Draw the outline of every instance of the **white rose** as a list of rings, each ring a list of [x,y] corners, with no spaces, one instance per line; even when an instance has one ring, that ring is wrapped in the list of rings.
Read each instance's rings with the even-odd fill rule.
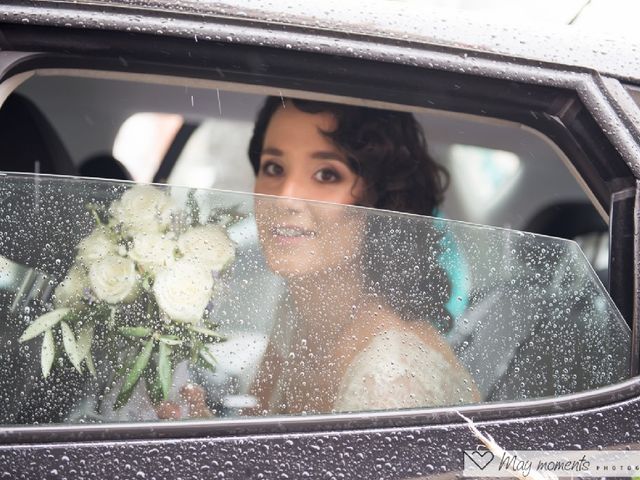
[[[138,232],[160,232],[166,229],[170,222],[173,205],[171,197],[156,187],[145,185],[136,185],[125,192],[120,199],[114,202],[110,208],[110,212],[116,222],[123,224],[126,230],[131,233]]]
[[[129,256],[145,269],[153,273],[157,273],[160,268],[165,267],[173,263],[175,259],[174,255],[176,248],[176,241],[169,239],[165,234],[154,232],[142,232],[134,235],[132,247],[129,252]]]
[[[138,276],[135,270],[135,263],[130,259],[114,255],[107,256],[91,265],[89,271],[89,278],[92,290],[99,299],[112,304],[129,301],[136,297],[137,290]]]
[[[185,258],[193,260],[201,264],[214,271],[220,271],[233,261],[235,254],[235,247],[232,241],[228,237],[224,229],[215,225],[205,225],[192,228],[179,237],[178,242],[178,248]]]
[[[81,241],[78,246],[78,253],[77,257],[80,262],[87,266],[109,255],[117,253],[117,246],[111,239],[106,232],[104,228],[97,228],[88,236]]]
[[[157,274],[153,287],[154,294],[160,308],[173,320],[182,322],[195,323],[201,318],[212,294],[214,282],[210,271],[205,266],[186,259],[181,259]]]
[[[54,289],[54,298],[53,302],[55,308],[80,306],[84,289],[89,286],[89,280],[84,270],[81,266],[74,264],[67,273],[65,279]]]

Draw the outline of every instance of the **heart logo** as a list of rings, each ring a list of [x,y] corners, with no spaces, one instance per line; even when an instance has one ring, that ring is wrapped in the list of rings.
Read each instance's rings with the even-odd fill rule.
[[[474,450],[472,451],[464,451],[465,455],[478,467],[482,470],[494,459],[494,455],[489,451],[485,450],[485,451]]]

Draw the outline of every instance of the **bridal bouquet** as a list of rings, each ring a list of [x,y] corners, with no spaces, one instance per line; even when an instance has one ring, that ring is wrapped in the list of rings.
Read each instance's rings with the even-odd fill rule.
[[[224,340],[216,331],[217,325],[209,321],[211,305],[223,290],[220,275],[234,260],[235,246],[226,234],[224,222],[200,225],[198,205],[192,191],[185,206],[179,208],[170,195],[153,186],[133,186],[108,207],[93,205],[88,206],[96,222],[95,229],[78,244],[75,260],[66,277],[54,290],[52,309],[38,318],[25,331],[18,341],[25,342],[42,336],[41,359],[42,376],[47,377],[54,366],[64,365],[64,356],[79,373],[86,370],[96,377],[96,350],[111,360],[100,359],[100,366],[106,367],[108,377],[121,385],[114,407],[119,408],[126,404],[139,381],[144,377],[148,394],[154,403],[166,400],[172,383],[174,366],[181,361],[188,359],[209,369],[215,368],[215,362],[206,345]]]

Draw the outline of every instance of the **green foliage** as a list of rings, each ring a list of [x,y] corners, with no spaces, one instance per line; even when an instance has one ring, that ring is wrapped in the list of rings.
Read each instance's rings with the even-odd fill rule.
[[[125,378],[121,389],[114,404],[114,408],[118,409],[125,405],[129,399],[141,376],[147,367],[152,354],[154,344],[154,340],[150,339],[145,344],[133,362],[127,369],[128,373]]]

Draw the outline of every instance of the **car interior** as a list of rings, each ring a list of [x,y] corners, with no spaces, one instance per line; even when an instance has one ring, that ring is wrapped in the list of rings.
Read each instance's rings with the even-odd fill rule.
[[[77,72],[63,75],[36,75],[21,84],[2,107],[3,118],[11,118],[14,131],[3,129],[6,139],[24,145],[15,132],[36,130],[46,141],[53,158],[38,165],[41,173],[73,174],[92,173],[139,181],[166,180],[188,186],[251,191],[253,175],[248,165],[246,146],[256,114],[266,94],[286,95],[290,93],[270,88],[240,88],[234,85],[198,87],[198,82],[155,76],[150,84],[147,76],[110,73],[90,74]],[[423,127],[431,153],[451,174],[451,184],[441,210],[446,218],[570,238],[590,232],[571,231],[562,220],[562,215],[576,224],[587,217],[586,228],[602,229],[606,213],[590,209],[589,193],[572,174],[570,164],[555,145],[538,132],[522,125],[495,119],[434,110],[411,109]],[[4,150],[2,170],[34,171],[36,167],[32,157],[9,165],[8,158],[16,158],[16,152]],[[17,122],[11,109],[31,110],[26,119]],[[138,144],[122,144],[133,137]]]
[[[422,125],[431,155],[449,171],[451,181],[439,213],[444,219],[538,234],[576,241],[606,289],[607,285],[608,247],[608,215],[595,207],[588,189],[583,185],[564,153],[546,136],[522,124],[480,116],[288,90],[164,76],[76,70],[42,71],[30,76],[3,101],[0,110],[0,170],[8,172],[29,172],[171,184],[189,187],[244,192],[253,192],[253,171],[248,161],[247,148],[256,114],[267,95],[308,98],[411,111]],[[473,374],[486,400],[510,400],[528,398],[533,390],[538,397],[572,393],[626,377],[626,362],[611,360],[609,378],[598,380],[579,370],[563,373],[566,382],[539,375],[540,363],[530,361],[557,330],[533,318],[515,334],[510,322],[517,300],[504,301],[499,287],[490,292],[468,291],[458,284],[465,307],[452,313],[457,324],[447,338]],[[221,370],[211,382],[224,386],[247,379],[229,379],[243,374],[237,364]],[[593,318],[587,300],[571,304],[571,318]],[[519,275],[554,275],[535,266]],[[605,347],[620,350],[615,357],[624,360],[627,354],[622,343]],[[544,359],[546,371],[556,373],[564,367]],[[547,360],[562,354],[561,343],[552,351],[547,350]],[[521,385],[526,375],[537,378],[535,387]],[[10,259],[28,265],[29,257]],[[262,334],[268,331],[268,321],[257,330]],[[485,326],[488,317],[496,319],[490,329]],[[577,350],[587,352],[589,338]],[[495,367],[489,372],[482,370],[487,363]],[[274,302],[276,287],[268,295]],[[558,285],[572,280],[558,278]],[[568,336],[577,333],[567,326]]]

